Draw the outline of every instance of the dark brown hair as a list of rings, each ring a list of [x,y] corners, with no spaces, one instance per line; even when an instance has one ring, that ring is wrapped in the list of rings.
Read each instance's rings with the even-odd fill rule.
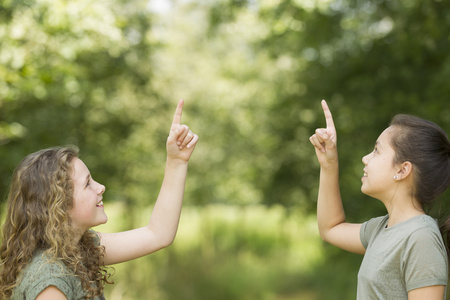
[[[422,205],[426,210],[431,210],[438,196],[446,190],[450,183],[450,143],[447,134],[441,127],[430,121],[411,115],[399,114],[392,119],[391,124],[395,129],[391,137],[391,144],[396,154],[394,163],[401,163],[408,161],[412,163],[414,180],[413,195]],[[441,223],[441,231],[444,237],[447,241],[447,247],[450,247],[450,216],[445,216]]]

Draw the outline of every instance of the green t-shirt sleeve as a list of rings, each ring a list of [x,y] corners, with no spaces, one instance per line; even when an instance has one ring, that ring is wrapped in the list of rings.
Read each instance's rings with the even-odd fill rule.
[[[361,227],[360,230],[360,239],[362,244],[365,249],[367,249],[368,245],[368,243],[367,226],[368,222],[364,222]]]
[[[402,266],[404,266],[405,285],[407,291],[428,286],[441,285],[447,285],[447,253],[437,233],[431,234],[425,227],[412,233],[407,243],[406,250],[403,255],[402,262]]]
[[[71,291],[70,287],[64,279],[55,277],[51,277],[53,278],[48,278],[41,280],[40,280],[33,285],[25,295],[27,300],[28,299],[34,299],[43,291],[47,288],[51,286],[55,286],[57,288],[65,295],[68,300],[73,299],[73,297],[69,296],[72,294]]]
[[[11,300],[24,300],[22,299],[32,300],[36,298],[40,293],[50,286],[54,286],[60,290],[65,295],[68,300],[74,300],[83,299],[85,295],[84,290],[81,285],[81,280],[71,272],[68,269],[62,262],[51,262],[50,263],[43,250],[37,250],[30,263],[25,269],[22,275],[22,279],[19,285],[14,290],[14,294]],[[99,233],[92,231],[95,245],[100,245]],[[104,299],[104,297],[97,297],[94,299]]]
[[[366,250],[370,242],[370,240],[374,231],[385,222],[387,218],[387,216],[383,216],[381,217],[373,218],[363,223],[360,229],[360,238],[362,245]]]
[[[90,231],[93,235],[94,240],[94,244],[97,246],[100,246],[101,242],[100,241],[100,237],[99,233],[93,230],[90,230]]]
[[[34,299],[49,286],[54,286],[60,290],[65,295],[68,300],[76,299],[77,298],[74,294],[74,288],[73,284],[77,284],[72,275],[68,274],[67,269],[59,264],[54,262],[49,263],[39,259],[33,263],[32,263],[26,271],[22,279],[22,283],[23,288],[13,299]]]

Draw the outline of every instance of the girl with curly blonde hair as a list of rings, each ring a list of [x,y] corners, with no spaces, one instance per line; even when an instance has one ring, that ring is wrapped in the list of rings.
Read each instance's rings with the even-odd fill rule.
[[[141,257],[159,250],[170,245],[174,240],[180,216],[188,163],[199,137],[190,131],[188,127],[180,124],[183,104],[181,99],[177,107],[167,141],[167,159],[163,183],[148,225],[137,229],[118,233],[98,233],[89,229],[107,222],[103,204],[104,186],[93,179],[87,167],[78,157],[78,149],[74,147],[58,147],[42,150],[31,154],[24,158],[13,174],[7,205],[7,213],[3,227],[0,251],[0,299],[104,299],[103,292],[105,283],[111,283],[109,279],[111,274],[107,266]]]

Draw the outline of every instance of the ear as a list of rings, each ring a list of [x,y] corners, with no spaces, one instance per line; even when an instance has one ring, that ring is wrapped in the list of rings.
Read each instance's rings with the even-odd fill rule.
[[[403,180],[409,177],[410,176],[412,176],[413,170],[413,166],[411,162],[407,161],[400,164],[399,169],[396,176],[398,176],[398,179]]]

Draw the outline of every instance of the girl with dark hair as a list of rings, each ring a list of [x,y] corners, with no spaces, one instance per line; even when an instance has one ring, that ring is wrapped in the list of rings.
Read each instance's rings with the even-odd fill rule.
[[[323,240],[348,251],[364,255],[358,275],[357,299],[413,299],[441,300],[445,298],[448,275],[448,250],[442,236],[446,237],[447,247],[449,243],[449,231],[450,223],[448,217],[439,228],[436,220],[426,214],[440,194],[445,191],[450,182],[450,144],[447,134],[437,125],[429,121],[410,115],[396,115],[390,125],[379,137],[372,152],[362,158],[364,165],[361,189],[363,193],[380,200],[386,207],[388,215],[372,219],[362,224],[351,224],[346,222],[340,193],[336,131],[331,113],[325,101],[321,101],[326,121],[326,128],[319,128],[310,138],[320,164],[320,183],[318,196],[317,215],[320,234]]]
[[[131,260],[152,253],[170,245],[174,240],[180,216],[189,159],[199,138],[188,127],[180,124],[183,104],[183,100],[179,101],[166,144],[167,154],[166,168],[163,183],[148,225],[141,228],[119,233],[98,233],[89,229],[108,221],[103,206],[104,186],[93,179],[87,167],[78,157],[78,149],[74,147],[50,148],[33,153],[24,158],[13,174],[7,205],[7,213],[3,227],[0,255],[0,299],[51,299],[55,300],[76,299],[104,299],[103,292],[104,284],[109,282],[109,265]]]

